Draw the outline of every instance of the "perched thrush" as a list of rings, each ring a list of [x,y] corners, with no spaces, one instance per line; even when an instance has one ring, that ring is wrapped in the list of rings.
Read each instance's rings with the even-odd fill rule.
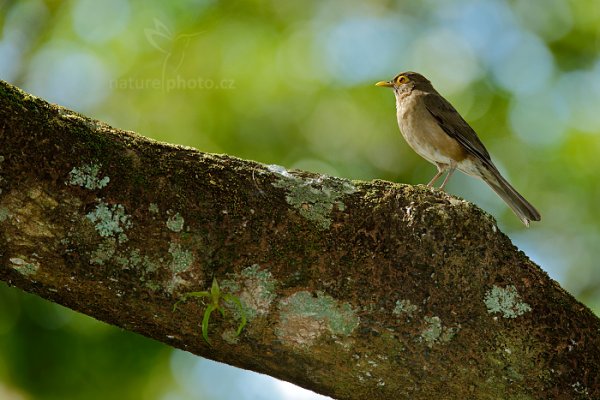
[[[428,161],[436,165],[438,172],[427,185],[432,186],[447,170],[448,173],[439,189],[444,188],[452,174],[457,169],[468,175],[480,178],[490,186],[507,204],[527,227],[530,221],[539,221],[541,217],[538,211],[505,180],[493,163],[487,150],[475,132],[450,103],[435,90],[429,80],[416,72],[405,72],[398,75],[391,80],[378,82],[377,86],[392,88],[396,97],[397,119],[402,135],[413,150]]]

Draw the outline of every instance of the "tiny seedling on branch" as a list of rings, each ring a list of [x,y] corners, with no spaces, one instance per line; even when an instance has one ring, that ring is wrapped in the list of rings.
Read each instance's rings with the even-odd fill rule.
[[[209,298],[209,303],[204,313],[201,327],[203,337],[208,344],[211,344],[208,338],[208,327],[211,314],[216,310],[220,312],[223,317],[225,317],[225,310],[222,303],[229,303],[235,306],[239,311],[241,317],[241,321],[236,331],[236,337],[240,334],[246,324],[246,317],[240,299],[228,293],[223,293],[219,287],[217,279],[213,277],[213,280],[210,291],[204,291],[190,292],[183,295],[175,304],[172,311],[175,311],[180,303],[184,302],[193,297],[198,298]]]

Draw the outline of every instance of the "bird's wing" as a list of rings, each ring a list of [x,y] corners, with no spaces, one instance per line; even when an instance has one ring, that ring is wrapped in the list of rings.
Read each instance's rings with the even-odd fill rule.
[[[437,93],[433,94],[425,94],[424,99],[425,105],[430,114],[434,117],[440,126],[448,135],[456,140],[468,150],[472,154],[487,163],[491,163],[491,158],[488,152],[474,130],[470,126],[461,116],[450,103]]]

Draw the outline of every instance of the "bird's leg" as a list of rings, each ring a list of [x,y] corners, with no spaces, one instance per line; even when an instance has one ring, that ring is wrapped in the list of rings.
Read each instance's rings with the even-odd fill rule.
[[[439,188],[440,190],[444,190],[445,187],[450,178],[454,172],[456,168],[457,167],[451,167],[449,170],[449,171],[441,186]]]
[[[427,185],[429,187],[433,186],[433,185],[444,172],[443,170],[440,170],[432,179]]]
[[[431,187],[439,178],[445,171],[445,167],[439,164],[436,164],[436,166],[438,170],[437,174],[435,175],[427,185],[429,187]]]

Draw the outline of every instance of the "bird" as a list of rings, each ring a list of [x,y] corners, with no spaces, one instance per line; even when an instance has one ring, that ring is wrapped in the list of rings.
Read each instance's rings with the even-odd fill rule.
[[[435,90],[430,81],[421,74],[409,71],[398,74],[392,80],[376,82],[375,86],[393,89],[396,100],[397,120],[401,133],[408,144],[416,153],[437,167],[437,172],[427,186],[431,187],[445,172],[448,172],[439,189],[443,190],[456,169],[466,174],[483,180],[512,210],[528,228],[531,221],[541,221],[541,214],[522,195],[517,192],[501,174],[493,163],[490,155],[474,130],[445,98]]]

